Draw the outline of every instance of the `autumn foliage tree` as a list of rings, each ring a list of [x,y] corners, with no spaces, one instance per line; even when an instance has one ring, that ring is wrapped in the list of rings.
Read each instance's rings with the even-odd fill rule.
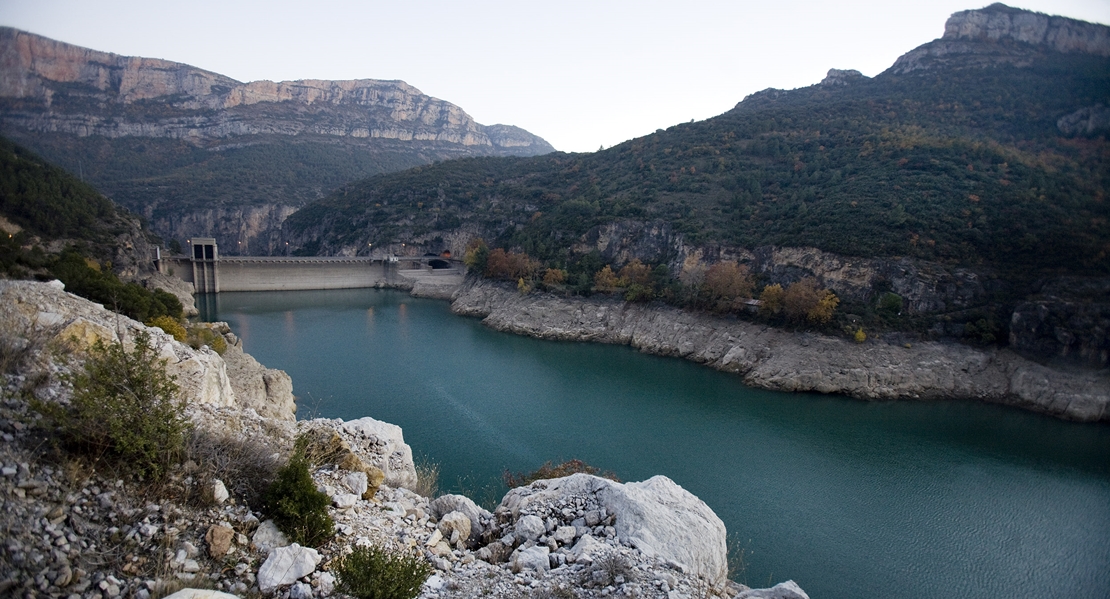
[[[538,268],[538,263],[524,253],[508,252],[500,247],[489,252],[484,273],[488,278],[499,278],[511,280],[530,279]]]
[[[617,275],[613,272],[611,266],[607,265],[597,272],[594,277],[594,285],[597,289],[605,291],[614,289],[618,287],[619,283]]]
[[[840,300],[831,291],[819,287],[817,281],[812,278],[806,278],[794,283],[787,287],[783,295],[783,310],[788,320],[795,322],[810,321],[808,322],[823,323],[829,322]]]
[[[781,285],[776,283],[765,287],[761,293],[759,299],[761,303],[760,308],[760,313],[764,315],[778,315],[783,309],[785,293]]]
[[[741,307],[743,300],[751,298],[754,288],[754,283],[747,267],[732,261],[716,263],[707,269],[700,291],[712,310],[723,312],[733,311]]]

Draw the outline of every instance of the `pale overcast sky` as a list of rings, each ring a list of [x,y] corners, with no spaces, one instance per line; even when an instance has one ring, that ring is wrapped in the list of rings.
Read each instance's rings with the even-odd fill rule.
[[[704,119],[729,110],[746,95],[770,87],[788,89],[815,84],[832,68],[856,69],[871,77],[888,68],[899,55],[940,36],[950,13],[987,5],[981,0],[845,0],[838,2],[807,0],[564,1],[559,2],[435,0],[421,2],[332,0],[250,2],[235,0],[195,0],[180,3],[128,0],[0,0],[0,23],[74,44],[124,55],[154,57],[185,63],[241,80],[342,79],[400,79],[431,95],[459,105],[482,124],[513,124],[538,134],[563,151],[592,151],[681,122]],[[1011,6],[1109,24],[1110,0],[1023,0]]]

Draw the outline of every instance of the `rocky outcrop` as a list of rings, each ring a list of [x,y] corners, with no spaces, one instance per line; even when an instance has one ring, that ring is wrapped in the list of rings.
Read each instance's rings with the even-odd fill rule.
[[[593,534],[605,539],[607,527],[612,527],[612,533],[622,544],[634,547],[647,556],[660,558],[676,564],[679,569],[692,572],[714,584],[723,584],[727,571],[726,527],[706,504],[664,476],[656,476],[644,482],[624,484],[586,474],[575,474],[564,478],[537,481],[528,486],[514,489],[506,495],[494,513],[498,516],[503,529],[516,532],[514,542],[544,544],[549,533],[557,533],[560,528],[573,527],[575,532],[567,535],[567,546],[575,538],[580,540]],[[554,553],[558,548],[558,534],[552,534],[546,546]],[[525,531],[531,520],[538,526],[533,534]]]
[[[1110,108],[1102,104],[1096,104],[1078,110],[1074,112],[1061,117],[1057,122],[1057,127],[1063,135],[1076,136],[1093,136],[1110,131]]]
[[[478,124],[458,106],[422,94],[419,90],[401,81],[358,80],[340,81],[311,80],[242,82],[188,65],[157,59],[122,56],[75,46],[10,28],[0,28],[0,97],[16,101],[4,114],[5,125],[31,131],[103,136],[109,138],[131,136],[198,140],[250,135],[289,135],[312,134],[342,137],[446,142],[466,146],[484,146],[511,155],[530,155],[553,151],[549,143],[516,127],[498,125],[488,128]],[[145,113],[139,106],[153,107]]]
[[[278,241],[273,235],[289,215],[296,211],[297,207],[283,204],[266,204],[243,206],[223,206],[182,211],[168,208],[159,201],[145,206],[143,212],[152,228],[168,239],[186,240],[203,232],[208,236],[216,239],[222,255],[270,255],[276,251]]]
[[[231,365],[218,354],[205,346],[197,350],[177,341],[160,329],[146,326],[128,318],[109,311],[99,305],[66,293],[61,282],[44,283],[0,280],[0,330],[19,332],[84,351],[96,343],[131,342],[139,332],[146,332],[157,355],[166,361],[167,372],[176,377],[184,400],[191,405],[206,405],[223,408],[252,409],[273,418],[292,421],[294,409],[290,378],[283,372],[266,368],[236,347],[229,348]]]
[[[522,295],[514,289],[485,281],[471,281],[456,293],[451,307],[455,313],[483,318],[483,322],[495,329],[542,338],[625,344],[652,354],[681,357],[741,376],[746,384],[771,390],[839,393],[862,399],[974,399],[1017,406],[1064,418],[1085,421],[1110,420],[1110,376],[1096,372],[1061,372],[1030,361],[1006,350],[980,350],[963,345],[929,342],[905,346],[876,341],[862,343],[803,332],[791,332],[741,321],[726,320],[667,307],[627,303],[612,299],[567,298],[546,294]]]
[[[1046,52],[1080,53],[1106,57],[1110,55],[1110,27],[1076,20],[1016,9],[997,3],[985,8],[954,13],[947,21],[943,37],[923,45],[900,57],[888,71],[894,74],[903,74],[919,70],[936,68],[941,66],[978,68],[1004,64],[1027,67],[1035,54]]]
[[[1063,361],[1101,368],[1110,367],[1110,279],[1066,277],[1046,283],[1036,296],[1016,306],[1011,318],[1009,344],[1015,350],[1038,359]]]
[[[750,249],[728,246],[693,246],[668,223],[622,220],[590,229],[572,249],[578,255],[596,251],[603,261],[617,268],[636,258],[646,263],[664,263],[684,284],[699,283],[707,267],[717,262],[731,260],[747,265],[753,272],[764,276],[767,282],[787,285],[807,277],[814,277],[823,286],[832,290],[841,298],[864,302],[873,300],[877,288],[889,289],[903,298],[907,310],[918,313],[943,312],[959,310],[984,304],[987,291],[980,273],[968,269],[908,258],[867,258],[841,255],[810,247],[763,246]]]
[[[836,69],[830,69],[827,74],[826,78],[821,81],[819,85],[828,86],[844,86],[853,84],[868,79],[860,71],[851,69],[846,70]]]

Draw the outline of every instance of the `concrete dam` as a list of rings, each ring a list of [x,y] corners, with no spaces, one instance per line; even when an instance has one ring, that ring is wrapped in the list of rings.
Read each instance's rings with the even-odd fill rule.
[[[195,292],[199,294],[240,291],[266,291],[313,290],[403,286],[406,279],[411,280],[413,274],[419,274],[421,279],[431,276],[459,277],[463,270],[459,262],[440,256],[405,257],[389,255],[382,257],[272,257],[242,256],[220,257],[214,238],[193,238],[191,242],[191,250],[188,256],[159,259],[158,269],[193,284]]]

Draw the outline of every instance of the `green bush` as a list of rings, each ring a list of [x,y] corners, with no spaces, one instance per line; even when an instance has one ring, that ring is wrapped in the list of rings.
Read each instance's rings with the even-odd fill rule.
[[[362,599],[411,599],[419,595],[421,587],[433,571],[431,566],[422,558],[404,551],[392,551],[376,546],[356,546],[352,553],[342,559],[335,569],[338,584],[337,591]]]
[[[318,491],[309,472],[309,462],[305,455],[304,443],[299,440],[296,449],[287,464],[278,471],[276,479],[263,494],[262,511],[293,541],[305,546],[318,547],[334,535],[334,522],[327,512],[330,500],[327,494]]]
[[[202,326],[193,326],[188,329],[188,342],[190,346],[197,350],[206,345],[221,356],[227,350],[227,344],[223,336],[209,328]]]
[[[184,414],[184,402],[179,396],[175,377],[165,373],[165,359],[159,359],[146,332],[138,332],[135,338],[134,347],[129,353],[120,342],[107,345],[99,341],[92,347],[82,371],[66,377],[73,387],[73,396],[69,410],[54,410],[53,414],[64,435],[70,442],[99,456],[111,455],[141,476],[161,477],[182,451],[189,423]]]
[[[176,319],[167,315],[162,315],[149,320],[145,324],[152,327],[157,327],[174,337],[174,339],[180,342],[185,342],[187,338],[187,332],[184,326]]]

